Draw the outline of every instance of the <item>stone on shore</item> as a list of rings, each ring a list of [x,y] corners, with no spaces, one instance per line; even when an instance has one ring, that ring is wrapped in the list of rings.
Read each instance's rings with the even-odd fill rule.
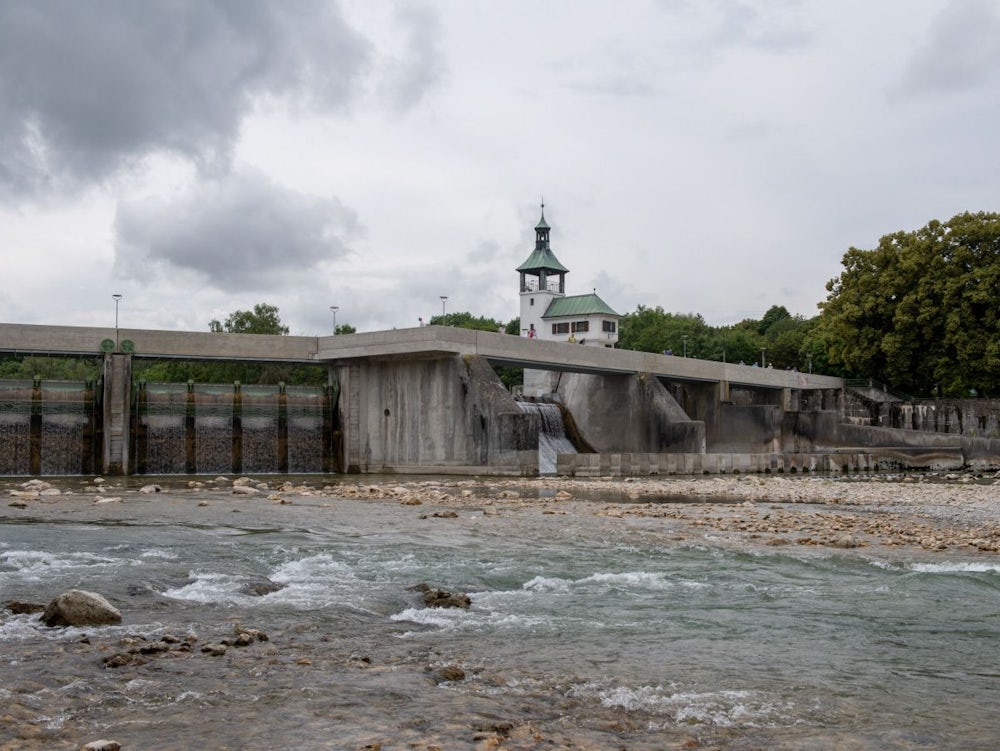
[[[79,590],[71,590],[60,595],[50,602],[43,612],[41,621],[50,627],[89,626],[118,624],[122,619],[120,611],[98,593]]]
[[[121,751],[121,746],[119,742],[112,740],[101,739],[101,740],[92,741],[81,747],[81,751]]]

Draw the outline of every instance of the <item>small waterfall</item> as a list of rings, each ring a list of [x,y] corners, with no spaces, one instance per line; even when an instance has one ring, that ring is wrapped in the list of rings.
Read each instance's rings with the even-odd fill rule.
[[[0,475],[63,475],[86,474],[93,472],[98,449],[95,428],[95,394],[92,382],[35,380],[7,380],[0,382]]]
[[[558,405],[551,403],[518,401],[522,412],[538,414],[539,418],[539,473],[545,475],[551,475],[556,473],[557,454],[576,454],[577,450],[565,434],[564,424],[561,411]]]
[[[161,384],[140,382],[135,403],[137,435],[133,444],[135,472],[139,474],[315,473],[330,471],[330,394],[327,388],[303,386],[215,384]]]

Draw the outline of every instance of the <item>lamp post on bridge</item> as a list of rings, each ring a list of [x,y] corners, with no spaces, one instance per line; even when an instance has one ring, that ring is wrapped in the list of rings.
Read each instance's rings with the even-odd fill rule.
[[[688,335],[684,334],[686,335],[682,335],[682,343],[683,355],[686,359],[687,355],[686,343],[688,336]]]
[[[765,354],[766,348],[762,347],[761,350],[761,366],[762,368],[766,366],[765,359]]]
[[[115,348],[117,351],[119,344],[119,303],[123,296],[122,294],[116,293],[112,294],[115,305]]]
[[[336,335],[336,314],[339,309],[339,306],[330,306],[330,310],[332,314],[333,322],[333,329],[332,331],[333,335]]]
[[[443,294],[440,298],[442,303],[442,325],[446,325],[444,319],[446,315],[446,303],[449,297]]]

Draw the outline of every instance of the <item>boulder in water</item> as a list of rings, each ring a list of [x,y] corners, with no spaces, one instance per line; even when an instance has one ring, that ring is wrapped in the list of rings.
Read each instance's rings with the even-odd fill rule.
[[[242,592],[249,595],[259,597],[279,591],[285,588],[285,584],[275,582],[269,579],[265,579],[246,583],[241,588]]]
[[[422,592],[425,605],[428,607],[449,608],[458,608],[467,609],[471,606],[471,601],[468,595],[463,593],[455,593],[442,589],[432,588],[424,582],[411,588],[411,590]]]
[[[120,611],[98,593],[79,590],[71,590],[60,595],[50,602],[42,614],[42,622],[51,627],[110,625],[120,623],[122,619]]]

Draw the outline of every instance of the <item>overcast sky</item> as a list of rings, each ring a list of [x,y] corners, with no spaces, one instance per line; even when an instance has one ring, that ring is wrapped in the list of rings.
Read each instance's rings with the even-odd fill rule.
[[[761,316],[773,304],[812,317],[848,247],[874,248],[880,236],[966,211],[1000,211],[1000,4],[994,0],[446,0],[286,0],[3,0],[0,4],[0,321],[76,325],[114,325],[113,293],[121,293],[121,326],[207,331],[209,321],[263,301],[276,305],[293,334],[328,334],[333,318],[363,330],[410,327],[446,308],[508,320],[518,315],[518,266],[530,253],[542,198],[570,295],[594,290],[621,314],[643,305],[701,314],[713,326]]]

